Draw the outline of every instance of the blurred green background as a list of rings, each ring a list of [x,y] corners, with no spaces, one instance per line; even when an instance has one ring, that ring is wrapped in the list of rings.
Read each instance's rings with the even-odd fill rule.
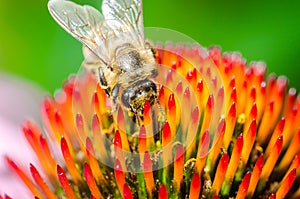
[[[206,47],[213,45],[221,46],[224,51],[239,51],[247,61],[266,61],[268,68],[268,72],[274,72],[281,75],[285,75],[289,78],[291,86],[300,89],[300,49],[300,0],[274,1],[270,0],[264,1],[237,1],[220,1],[214,0],[210,1],[198,0],[144,0],[144,23],[146,27],[163,27],[179,31],[193,38]],[[46,90],[52,92],[56,89],[61,87],[62,82],[72,73],[76,73],[83,59],[81,51],[81,44],[59,27],[49,15],[47,9],[47,0],[0,0],[0,71],[4,71],[18,75],[37,83]],[[89,0],[78,0],[75,2],[90,4],[100,9],[101,1]]]

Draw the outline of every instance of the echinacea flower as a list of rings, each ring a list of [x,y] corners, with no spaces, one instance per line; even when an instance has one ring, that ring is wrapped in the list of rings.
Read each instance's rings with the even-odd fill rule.
[[[150,67],[158,66],[158,74],[153,79],[157,86],[150,102],[142,98],[131,97],[135,100],[145,100],[135,102],[140,117],[134,121],[134,111],[128,113],[123,100],[116,110],[106,92],[116,95],[114,88],[111,92],[101,89],[108,86],[105,78],[111,75],[102,75],[102,68],[98,71],[100,83],[93,74],[86,71],[76,76],[71,76],[54,98],[49,96],[43,101],[41,109],[44,129],[29,119],[22,124],[23,133],[38,159],[38,163],[30,162],[29,168],[25,169],[18,159],[9,154],[5,160],[10,169],[20,178],[35,198],[162,198],[269,198],[300,197],[299,181],[300,145],[300,99],[295,89],[289,89],[286,77],[266,76],[266,66],[262,63],[252,63],[248,66],[239,54],[235,53],[222,54],[220,49],[215,47],[207,50],[196,44],[169,44],[157,45],[155,49],[147,48],[147,57],[151,57],[151,62],[145,64]],[[122,51],[124,47],[132,47],[131,43],[121,43],[122,37],[131,39],[141,32],[141,1],[134,2],[129,8],[124,2],[114,4],[107,1],[103,2],[105,23],[102,15],[89,6],[81,7],[66,1],[53,1],[49,4],[50,12],[61,25],[93,51],[106,66],[114,67],[101,57],[103,51]],[[143,59],[135,54],[139,51],[134,45],[134,50],[127,54],[122,54],[116,62],[129,68],[118,68],[129,71],[131,66],[142,66]],[[133,78],[143,72],[143,67],[138,67],[138,71],[128,78]],[[117,47],[113,40],[117,38],[122,45]],[[143,87],[144,92],[150,91],[150,87]],[[152,70],[151,76],[156,75],[156,70]],[[93,47],[99,47],[100,54]],[[93,35],[102,33],[98,38]],[[138,42],[144,37],[139,35]],[[152,58],[154,51],[156,61]]]
[[[112,116],[110,112],[110,101],[93,76],[87,73],[71,77],[64,83],[63,88],[54,98],[48,96],[41,105],[45,131],[32,121],[25,121],[21,129],[39,160],[39,165],[30,164],[29,170],[18,166],[18,160],[13,157],[6,157],[6,161],[13,172],[19,176],[35,198],[144,198],[148,197],[159,198],[197,198],[201,197],[218,198],[234,197],[239,198],[299,198],[300,194],[299,183],[300,145],[300,99],[295,89],[289,88],[285,77],[276,77],[273,73],[266,78],[266,66],[262,63],[252,63],[248,66],[238,53],[222,53],[219,48],[213,47],[206,52],[201,46],[169,45],[165,46],[157,46],[157,63],[167,67],[160,70],[161,78],[156,81],[161,82],[158,99],[162,110],[158,110],[147,102],[144,106],[144,123],[139,125],[131,122],[126,112],[121,108]],[[214,127],[210,125],[217,106],[225,108]],[[159,119],[158,113],[165,112],[166,121]],[[214,92],[207,89],[215,87]]]

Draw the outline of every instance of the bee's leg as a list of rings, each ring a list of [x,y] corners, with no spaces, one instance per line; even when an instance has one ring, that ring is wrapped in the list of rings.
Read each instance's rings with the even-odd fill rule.
[[[156,103],[157,101],[159,111],[158,116],[158,121],[163,122],[167,121],[166,120],[166,115],[165,111],[163,111],[162,107],[157,97],[156,99]]]
[[[107,83],[106,79],[104,75],[104,73],[101,67],[98,67],[99,80],[101,88],[102,88],[104,89],[107,96],[108,96],[112,95],[110,94],[110,90]]]
[[[111,94],[111,96],[113,104],[112,107],[113,105],[111,113],[115,112],[117,109],[117,102],[118,104],[117,99],[118,95],[120,86],[121,85],[117,84],[113,87]]]

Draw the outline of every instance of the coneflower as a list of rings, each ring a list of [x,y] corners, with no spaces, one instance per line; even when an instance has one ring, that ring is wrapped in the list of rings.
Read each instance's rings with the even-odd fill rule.
[[[299,179],[300,151],[300,99],[295,89],[289,88],[286,77],[276,77],[273,73],[266,78],[266,66],[262,63],[251,63],[248,67],[244,59],[237,53],[222,53],[220,49],[215,47],[206,51],[200,46],[169,45],[157,47],[156,63],[161,65],[156,81],[159,89],[159,107],[145,101],[143,123],[138,124],[131,122],[130,116],[120,107],[112,116],[110,100],[90,73],[70,77],[54,98],[46,97],[41,107],[45,130],[43,130],[32,121],[25,121],[22,127],[23,133],[39,159],[40,165],[31,164],[27,171],[23,170],[12,157],[5,158],[12,171],[19,176],[35,198],[227,198],[231,197],[240,198],[300,198]]]

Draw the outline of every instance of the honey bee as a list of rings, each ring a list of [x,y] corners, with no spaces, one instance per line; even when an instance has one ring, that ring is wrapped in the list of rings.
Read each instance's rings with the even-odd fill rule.
[[[158,72],[155,60],[155,52],[149,43],[145,41],[141,0],[103,0],[102,5],[102,14],[93,7],[86,5],[82,6],[69,1],[59,0],[50,0],[48,3],[48,8],[52,16],[58,23],[63,28],[83,44],[83,53],[86,59],[83,63],[83,67],[94,74],[98,79],[101,87],[105,90],[107,95],[112,99],[113,105],[113,111],[116,110],[117,105],[121,100],[121,104],[135,120],[143,117],[144,102],[149,101],[152,106],[157,100],[157,85],[150,79],[156,76]]]

